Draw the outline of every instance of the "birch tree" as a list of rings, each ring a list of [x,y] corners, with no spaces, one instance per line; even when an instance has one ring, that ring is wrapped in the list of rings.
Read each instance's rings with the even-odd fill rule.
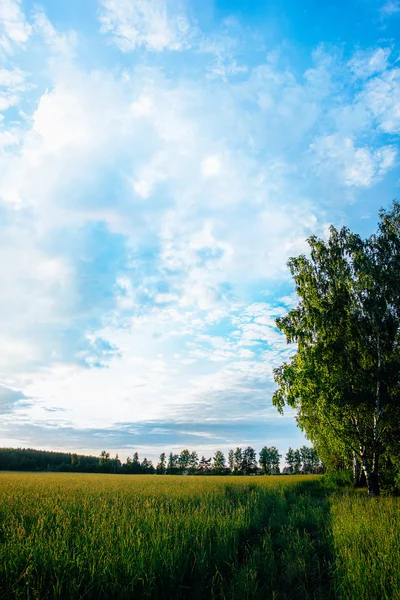
[[[277,325],[285,334],[288,342],[297,344],[297,353],[274,372],[278,388],[273,397],[274,405],[282,412],[285,403],[297,409],[297,419],[300,426],[317,446],[322,438],[326,446],[338,439],[360,463],[365,475],[370,496],[379,496],[379,465],[381,456],[391,451],[391,439],[398,439],[400,425],[400,203],[394,202],[390,211],[380,211],[380,221],[377,233],[364,240],[344,227],[339,231],[331,226],[329,239],[325,241],[312,236],[308,241],[311,250],[309,258],[304,255],[289,260],[289,266],[299,300],[298,305],[285,316],[277,320]]]

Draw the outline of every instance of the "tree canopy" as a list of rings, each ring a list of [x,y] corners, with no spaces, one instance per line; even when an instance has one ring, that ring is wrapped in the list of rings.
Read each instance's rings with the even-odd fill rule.
[[[277,321],[278,328],[284,332],[288,342],[297,344],[297,353],[273,372],[278,386],[272,401],[281,412],[285,404],[297,408],[297,422],[321,453],[332,456],[339,453],[344,460],[350,460],[351,455],[362,464],[371,497],[379,494],[379,460],[398,461],[398,449],[396,445],[400,430],[400,204],[395,201],[389,211],[381,210],[378,231],[365,240],[345,227],[339,231],[331,226],[329,238],[325,240],[313,236],[308,239],[310,255],[291,258],[288,264],[295,283],[298,305]]]

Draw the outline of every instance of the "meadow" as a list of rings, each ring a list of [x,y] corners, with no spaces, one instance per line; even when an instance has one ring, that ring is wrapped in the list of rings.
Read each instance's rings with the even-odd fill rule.
[[[364,493],[331,489],[317,476],[252,477],[128,476],[102,474],[0,473],[0,598],[49,599],[58,598],[216,599],[226,600],[267,599],[400,599],[400,502],[392,497],[370,502]]]

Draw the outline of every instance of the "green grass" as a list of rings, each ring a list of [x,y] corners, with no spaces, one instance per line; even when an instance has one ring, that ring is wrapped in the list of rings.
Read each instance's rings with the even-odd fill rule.
[[[392,499],[370,502],[359,494],[333,493],[323,487],[317,477],[168,477],[68,474],[34,474],[0,473],[0,599],[15,598],[90,598],[215,599],[228,600],[261,599],[400,598],[399,525],[399,503]]]
[[[353,492],[350,496],[345,494],[337,495],[331,501],[331,517],[336,565],[335,573],[337,597],[345,599],[361,598],[367,600],[400,598],[400,498],[382,498],[378,501],[371,501],[363,494]]]

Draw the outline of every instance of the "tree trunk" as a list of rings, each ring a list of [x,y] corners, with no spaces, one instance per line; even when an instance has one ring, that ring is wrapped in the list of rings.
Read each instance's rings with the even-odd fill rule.
[[[361,470],[359,461],[355,452],[353,452],[353,479],[354,487],[360,487],[361,481]]]
[[[378,451],[375,451],[373,459],[373,467],[371,475],[371,492],[370,496],[372,497],[376,497],[380,495],[380,490],[378,474],[379,456],[379,455]]]
[[[370,469],[366,459],[364,464],[364,456],[363,461],[363,465],[366,478],[367,481],[368,493],[371,498],[378,497],[380,493],[378,474],[379,458],[380,428],[381,410],[381,387],[382,383],[380,377],[381,365],[380,338],[378,334],[377,343],[377,371],[376,394],[375,402],[374,423],[373,432],[374,436],[373,443],[372,468]]]
[[[370,482],[367,481],[369,496],[372,497],[376,497],[380,494],[378,474],[379,458],[380,429],[381,405],[380,389],[381,385],[379,379],[377,385],[375,409],[374,422],[374,448],[372,462],[372,470],[370,476]]]
[[[371,469],[365,455],[362,456],[362,464],[363,470],[365,474],[367,485],[369,498],[373,498],[378,497],[380,493],[378,477],[378,455],[374,453],[373,464],[373,468]]]
[[[380,490],[379,486],[378,475],[376,471],[372,471],[367,475],[366,473],[367,484],[368,490],[368,494],[370,498],[375,498],[379,496],[380,494]]]

